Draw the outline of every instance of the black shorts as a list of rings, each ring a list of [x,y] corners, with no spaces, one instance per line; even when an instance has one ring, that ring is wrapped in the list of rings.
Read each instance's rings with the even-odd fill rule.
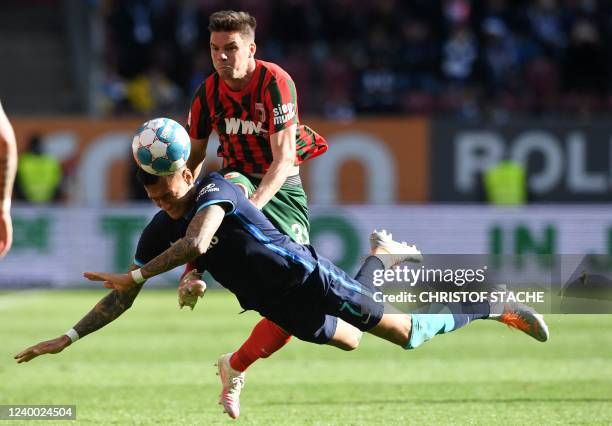
[[[325,258],[319,257],[317,266],[303,285],[287,294],[280,302],[260,313],[277,324],[282,328],[301,340],[319,344],[325,344],[329,342],[335,333],[338,317],[365,332],[378,324],[384,313],[384,305],[380,302],[375,302],[372,295],[375,288],[371,285],[363,285],[349,276],[342,270]]]

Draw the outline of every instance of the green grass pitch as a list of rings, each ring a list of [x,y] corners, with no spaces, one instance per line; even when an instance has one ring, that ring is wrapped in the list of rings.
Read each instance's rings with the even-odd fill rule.
[[[372,336],[365,336],[358,351],[349,352],[292,340],[283,350],[251,367],[243,394],[241,424],[445,424],[612,424],[612,316],[554,316],[547,317],[552,338],[544,345],[494,322],[480,321],[451,335],[439,336],[416,351],[404,351]],[[227,424],[232,422],[217,404],[219,386],[213,365],[219,354],[233,350],[243,341],[259,317],[253,311],[238,316],[240,308],[229,292],[209,291],[193,312],[178,309],[174,290],[143,290],[132,309],[114,323],[80,341],[58,355],[47,355],[18,366],[11,357],[29,345],[55,337],[68,329],[105,294],[99,291],[0,293],[0,404],[76,404],[78,424]]]

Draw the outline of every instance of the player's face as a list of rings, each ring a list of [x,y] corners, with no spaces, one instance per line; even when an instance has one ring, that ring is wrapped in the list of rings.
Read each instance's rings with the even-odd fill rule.
[[[144,186],[148,196],[159,208],[163,210],[173,219],[179,219],[185,215],[190,207],[191,197],[190,189],[192,188],[193,180],[191,173],[188,169],[184,169],[182,172],[178,172],[168,176],[161,177],[155,184]]]
[[[255,44],[253,40],[246,36],[238,32],[212,32],[210,39],[211,56],[214,67],[222,79],[227,80],[240,80],[246,76],[255,51]]]

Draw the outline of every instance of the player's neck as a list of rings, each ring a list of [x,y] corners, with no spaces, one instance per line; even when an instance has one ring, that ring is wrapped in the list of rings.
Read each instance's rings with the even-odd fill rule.
[[[224,80],[225,84],[233,91],[240,91],[244,89],[251,81],[254,75],[256,68],[256,63],[254,58],[249,63],[245,76],[239,79]]]
[[[185,211],[183,212],[183,216],[188,213],[193,209],[195,205],[196,195],[196,187],[194,184],[185,195],[183,198]]]

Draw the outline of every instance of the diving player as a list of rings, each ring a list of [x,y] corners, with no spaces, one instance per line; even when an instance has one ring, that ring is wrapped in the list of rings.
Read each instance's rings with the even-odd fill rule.
[[[383,305],[372,298],[374,271],[421,256],[413,247],[391,241],[381,233],[374,233],[375,249],[391,247],[395,255],[369,255],[354,279],[317,253],[313,247],[296,243],[276,229],[260,210],[250,203],[238,187],[214,172],[196,186],[190,169],[184,168],[169,176],[153,176],[139,170],[139,176],[149,196],[162,210],[152,220],[142,233],[135,256],[139,265],[126,274],[86,272],[85,276],[90,280],[103,281],[105,287],[113,289],[93,310],[64,335],[28,348],[15,356],[18,362],[26,362],[42,354],[59,352],[78,339],[108,324],[129,308],[147,279],[188,262],[194,262],[198,269],[209,271],[216,280],[235,294],[243,308],[255,310],[288,332],[305,341],[331,345],[347,350],[356,349],[363,330],[407,349],[415,349],[438,334],[448,333],[468,324],[473,320],[490,318],[519,329],[539,341],[548,340],[548,330],[542,316],[524,305],[506,304],[502,312],[491,312],[486,304],[447,305],[443,311],[434,315],[425,313],[395,314],[385,313]]]

